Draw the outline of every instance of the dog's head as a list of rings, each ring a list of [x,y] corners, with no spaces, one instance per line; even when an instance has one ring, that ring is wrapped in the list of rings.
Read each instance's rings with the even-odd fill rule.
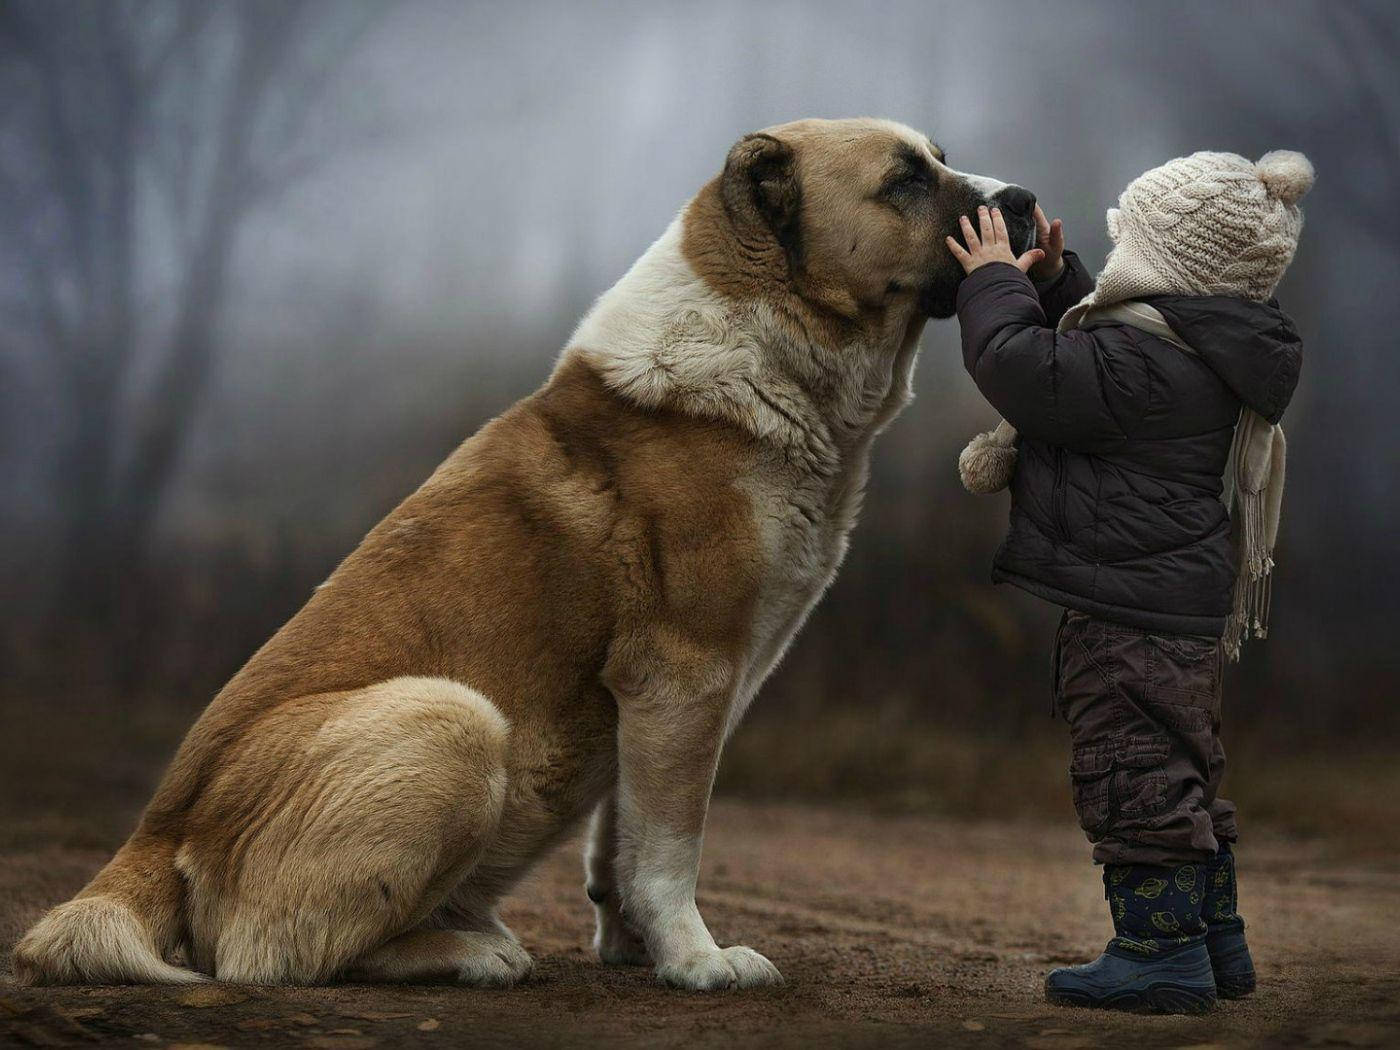
[[[1000,206],[1017,252],[1034,245],[1034,196],[1023,188],[950,169],[944,151],[928,137],[896,122],[873,119],[801,120],[745,136],[731,149],[717,187],[726,214],[749,259],[786,268],[781,276],[787,286],[815,307],[854,319],[873,311],[896,310],[919,316],[948,317],[954,312],[957,286],[965,275],[944,241],[949,233],[959,237],[958,218],[984,204]]]

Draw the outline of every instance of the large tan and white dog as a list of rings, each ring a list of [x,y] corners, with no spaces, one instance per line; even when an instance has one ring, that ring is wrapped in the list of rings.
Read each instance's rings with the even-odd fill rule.
[[[694,903],[703,827],[721,746],[838,568],[860,504],[871,441],[905,403],[924,320],[951,314],[961,270],[943,243],[960,216],[995,198],[1019,241],[1032,238],[1029,192],[952,171],[931,140],[896,122],[861,120],[795,122],[741,139],[717,175],[582,321],[546,385],[469,438],[351,554],[305,605],[220,692],[188,734],[134,835],[80,894],[43,917],[14,949],[15,975],[31,983],[455,979],[470,984],[510,984],[530,972],[532,960],[495,914],[496,902],[548,847],[591,813],[585,887],[598,912],[595,945],[605,963],[652,963],[664,981],[695,990],[780,982],[773,964],[749,947],[717,947]]]

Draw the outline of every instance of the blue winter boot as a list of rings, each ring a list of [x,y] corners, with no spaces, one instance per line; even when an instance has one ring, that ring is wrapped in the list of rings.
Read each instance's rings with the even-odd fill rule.
[[[1245,924],[1237,912],[1238,903],[1235,861],[1230,843],[1222,842],[1216,855],[1204,867],[1205,890],[1203,916],[1207,925],[1206,944],[1219,996],[1230,999],[1241,998],[1252,993],[1256,986],[1256,975],[1244,934]]]
[[[1188,864],[1171,867],[1144,865],[1104,865],[1105,895],[1110,904],[1116,934],[1098,959],[1088,964],[1056,969],[1046,977],[1045,989],[1047,1001],[1060,1005],[1176,1014],[1205,1012],[1215,1005],[1217,995],[1206,940],[1206,926],[1201,916],[1205,878],[1203,865]]]

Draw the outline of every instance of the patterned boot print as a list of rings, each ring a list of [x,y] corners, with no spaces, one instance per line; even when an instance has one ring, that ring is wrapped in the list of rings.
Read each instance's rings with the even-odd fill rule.
[[[1105,895],[1110,904],[1116,935],[1111,944],[1124,951],[1147,956],[1200,940],[1207,930],[1201,914],[1207,884],[1202,865],[1184,864],[1171,867],[1140,865],[1106,865],[1104,872]]]

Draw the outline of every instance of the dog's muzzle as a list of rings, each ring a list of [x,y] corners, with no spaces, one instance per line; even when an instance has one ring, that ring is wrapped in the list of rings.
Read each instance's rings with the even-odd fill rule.
[[[988,205],[1001,210],[1014,251],[1019,254],[1029,250],[1035,246],[1036,234],[1034,215],[1037,198],[1031,191],[1019,186],[1009,185],[992,194],[988,200]]]

